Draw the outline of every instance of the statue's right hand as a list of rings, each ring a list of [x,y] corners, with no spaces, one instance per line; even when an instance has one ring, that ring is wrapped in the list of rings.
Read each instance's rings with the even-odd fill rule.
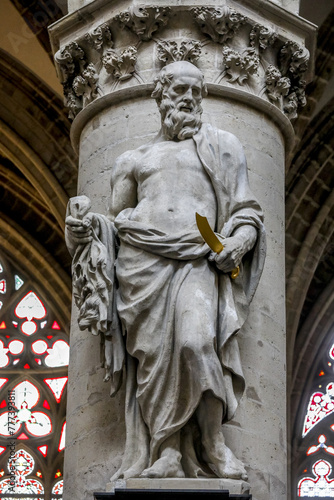
[[[84,245],[92,241],[92,213],[88,213],[83,219],[74,218],[74,217],[70,215],[66,217],[65,221],[66,227],[66,238],[71,245],[71,246]]]

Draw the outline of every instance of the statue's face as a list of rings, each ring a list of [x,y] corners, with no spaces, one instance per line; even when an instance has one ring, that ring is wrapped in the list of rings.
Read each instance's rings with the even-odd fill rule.
[[[166,93],[174,104],[176,109],[185,113],[193,113],[199,106],[202,100],[202,84],[201,79],[194,75],[175,75]]]

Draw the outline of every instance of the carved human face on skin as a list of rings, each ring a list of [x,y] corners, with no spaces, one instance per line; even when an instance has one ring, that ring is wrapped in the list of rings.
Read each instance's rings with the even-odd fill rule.
[[[202,111],[201,104],[202,98],[207,92],[202,73],[191,63],[185,61],[181,61],[170,64],[163,68],[156,80],[156,87],[152,95],[157,101],[162,120],[162,131],[166,138],[170,140],[182,140],[193,136],[199,129],[201,125],[201,115]]]

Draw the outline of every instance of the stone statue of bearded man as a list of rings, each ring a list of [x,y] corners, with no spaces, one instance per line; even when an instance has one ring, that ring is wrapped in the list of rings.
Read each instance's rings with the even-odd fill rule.
[[[182,61],[166,65],[159,74],[152,96],[156,99],[161,115],[161,130],[151,142],[121,155],[111,170],[110,218],[97,214],[80,214],[80,196],[72,205],[67,220],[67,243],[74,257],[74,273],[82,328],[89,327],[93,333],[104,332],[106,348],[106,359],[115,394],[121,383],[120,373],[126,370],[126,446],[121,468],[113,478],[217,477],[247,479],[245,467],[225,444],[221,423],[232,418],[245,388],[236,335],[244,323],[262,271],[265,253],[265,241],[261,208],[249,189],[246,162],[242,147],[234,135],[201,122],[201,102],[207,91],[201,72],[192,64]],[[205,215],[224,245],[224,249],[219,255],[210,250],[197,229],[195,212]],[[98,298],[102,282],[110,279],[106,302]],[[229,272],[240,265],[240,275],[233,281]],[[90,271],[95,267],[96,272],[93,278]],[[117,280],[113,276],[114,263]]]

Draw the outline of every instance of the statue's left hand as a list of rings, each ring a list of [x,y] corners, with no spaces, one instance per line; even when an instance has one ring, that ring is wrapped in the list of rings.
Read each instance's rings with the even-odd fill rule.
[[[247,250],[245,247],[243,239],[239,236],[234,236],[224,239],[220,238],[225,248],[219,253],[211,252],[208,257],[209,261],[214,262],[217,268],[222,271],[227,273],[233,271],[236,267],[240,265],[243,256]]]
[[[238,266],[239,266],[244,255],[253,248],[257,238],[257,231],[255,227],[250,225],[243,225],[236,229],[232,236],[224,239],[217,234],[217,236],[221,241],[224,247],[224,249],[219,253],[211,252],[209,256],[209,260],[215,263],[218,269],[224,272],[231,272]]]

